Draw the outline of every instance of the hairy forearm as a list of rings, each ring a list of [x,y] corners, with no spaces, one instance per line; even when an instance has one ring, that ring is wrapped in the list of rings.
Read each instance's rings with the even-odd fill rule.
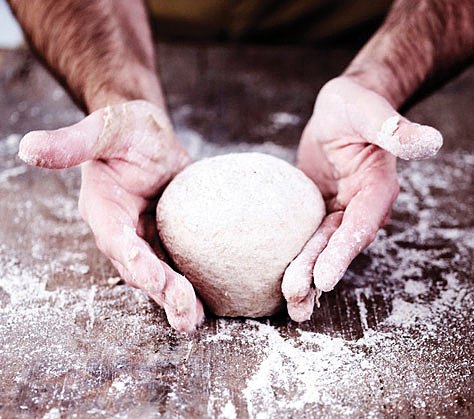
[[[384,23],[372,38],[350,64],[344,74],[354,79],[385,97],[397,108],[406,101],[427,78],[437,71],[454,65],[474,55],[474,0],[396,0]]]
[[[158,79],[155,71],[153,46],[146,14],[142,1],[114,0],[8,0],[12,9],[23,28],[33,48],[42,58],[55,75],[68,89],[79,105],[89,112],[106,105],[134,99],[145,99],[163,106],[163,99]]]

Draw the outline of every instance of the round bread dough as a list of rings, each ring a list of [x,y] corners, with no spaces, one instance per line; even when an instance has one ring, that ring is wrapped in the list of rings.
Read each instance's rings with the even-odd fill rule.
[[[281,309],[284,301],[281,290],[281,280],[286,267],[298,254],[320,224],[325,212],[325,206],[321,194],[315,185],[303,172],[286,162],[275,157],[259,153],[235,153],[209,158],[196,162],[177,175],[164,192],[157,206],[157,226],[162,241],[176,266],[193,285],[208,307],[217,315],[256,317],[272,315]]]

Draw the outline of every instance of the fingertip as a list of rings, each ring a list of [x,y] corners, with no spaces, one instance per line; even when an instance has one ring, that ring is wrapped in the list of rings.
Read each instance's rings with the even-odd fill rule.
[[[288,302],[292,302],[299,301],[307,295],[310,288],[311,280],[305,280],[308,276],[311,277],[311,268],[305,269],[307,267],[302,264],[298,258],[291,262],[285,271],[284,274],[281,287],[283,295]]]
[[[199,299],[196,299],[194,310],[188,310],[180,312],[174,307],[167,304],[164,305],[165,311],[167,315],[168,321],[171,327],[179,332],[184,333],[190,333],[194,332],[197,328],[201,326],[205,318],[203,305]]]
[[[288,313],[291,320],[295,322],[300,323],[310,320],[312,315],[313,310],[310,311],[306,309],[306,308],[296,304],[292,304],[287,306]]]
[[[315,278],[314,283],[316,284],[314,285],[318,287],[324,292],[329,292],[333,290],[334,288],[333,281],[325,280],[319,280]]]
[[[395,114],[384,121],[376,136],[375,144],[396,156],[405,160],[419,160],[429,158],[435,155],[439,150],[443,144],[443,138],[440,132],[432,127],[411,122]]]
[[[313,278],[314,284],[316,288],[323,292],[328,292],[333,290],[335,286],[343,276],[346,270],[345,268],[340,268],[341,264],[335,261],[327,260],[326,254],[322,253],[316,262],[313,271]]]
[[[169,323],[172,328],[181,333],[191,333],[195,331],[197,326],[196,324],[183,317],[173,316],[168,315],[167,317]]]
[[[48,131],[32,131],[25,135],[20,142],[19,147],[18,157],[26,163],[30,165],[42,167],[49,167],[51,163],[51,159],[47,159],[48,153],[47,147],[48,149],[50,135]]]
[[[183,276],[173,270],[167,265],[163,263],[166,274],[166,284],[163,291],[164,295],[164,306],[170,325],[177,330],[181,332],[191,332],[201,325],[204,320],[204,309],[202,303],[197,297],[192,284]]]
[[[77,141],[75,143],[66,129],[61,129],[54,131],[33,131],[26,134],[21,141],[19,147],[18,157],[26,163],[34,166],[51,169],[60,169],[67,168],[78,165],[85,160],[83,151],[84,145]]]
[[[333,290],[335,286],[335,285],[339,280],[340,279],[335,280],[327,279],[328,278],[320,279],[315,277],[314,283],[321,291],[325,292],[329,292]]]
[[[302,322],[310,320],[314,309],[315,292],[312,288],[308,293],[305,298],[297,302],[288,302],[287,306],[287,310],[290,317],[293,321],[298,322]]]
[[[432,157],[437,154],[437,153],[443,144],[443,138],[440,132],[434,128],[429,126],[410,123],[399,128],[399,137],[400,145],[398,157],[407,160],[420,160]]]
[[[196,298],[196,326],[199,327],[204,323],[205,318],[205,314],[203,305],[199,298]]]

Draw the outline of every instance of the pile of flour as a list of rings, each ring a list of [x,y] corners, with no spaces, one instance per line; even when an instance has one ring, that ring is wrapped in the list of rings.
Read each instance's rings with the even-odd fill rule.
[[[28,403],[19,407],[26,412],[38,405],[49,408],[45,415],[74,414],[78,400],[95,415],[153,414],[159,404],[174,412],[196,412],[205,415],[234,418],[248,415],[259,418],[282,416],[300,412],[302,416],[372,416],[395,415],[402,409],[421,416],[458,412],[467,407],[474,365],[472,354],[474,295],[472,261],[474,250],[472,200],[468,193],[472,185],[473,154],[457,153],[439,157],[438,161],[403,163],[400,168],[401,194],[394,207],[393,220],[359,259],[334,292],[324,296],[312,323],[298,326],[283,318],[258,321],[211,319],[193,336],[183,337],[170,330],[162,312],[136,289],[116,285],[116,273],[98,252],[86,225],[81,221],[76,206],[79,183],[79,171],[32,173],[14,158],[20,136],[0,140],[2,156],[10,157],[0,163],[0,190],[3,214],[25,235],[5,236],[0,247],[0,382],[9,384],[0,396],[0,404],[15,397],[11,392],[20,390]],[[270,144],[257,145],[243,144],[219,147],[204,142],[198,133],[188,130],[183,140],[199,157],[244,150],[264,152],[292,161],[295,151]],[[137,395],[149,394],[151,385],[162,397],[153,402],[137,402]],[[115,411],[107,411],[104,406],[114,406]],[[25,240],[33,232],[35,240]]]

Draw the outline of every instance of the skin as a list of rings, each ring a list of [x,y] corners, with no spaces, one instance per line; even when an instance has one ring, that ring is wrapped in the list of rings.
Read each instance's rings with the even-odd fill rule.
[[[161,192],[166,184],[189,163],[189,157],[177,141],[169,120],[163,110],[149,102],[137,100],[100,109],[73,126],[53,131],[30,132],[21,140],[19,155],[25,162],[40,167],[59,169],[75,166],[81,164],[82,180],[79,201],[80,214],[92,229],[99,249],[108,257],[127,283],[144,291],[165,309],[170,325],[179,331],[191,331],[203,321],[203,306],[196,296],[192,285],[181,275],[175,272],[156,255],[162,255],[156,227],[155,209]]]
[[[36,166],[57,169],[81,165],[82,181],[79,205],[82,215],[94,233],[99,249],[107,255],[127,282],[143,290],[164,308],[171,326],[180,331],[191,331],[203,321],[203,308],[190,283],[161,260],[154,211],[161,190],[190,160],[177,141],[170,124],[154,62],[154,52],[144,6],[140,1],[116,0],[10,0],[10,4],[29,39],[31,46],[89,116],[75,125],[55,131],[35,131],[26,135],[20,145],[20,158]],[[307,320],[312,313],[315,295],[333,288],[356,255],[368,246],[389,216],[391,206],[397,195],[396,156],[407,159],[427,158],[436,153],[442,142],[440,134],[434,129],[414,124],[399,116],[395,110],[436,70],[455,65],[474,54],[474,5],[472,0],[397,0],[383,25],[355,58],[343,75],[328,82],[318,94],[313,114],[304,131],[298,151],[298,164],[319,186],[326,200],[328,215],[314,236],[287,269],[282,286],[290,316],[297,321]]]
[[[374,240],[377,232],[388,220],[391,207],[398,194],[399,188],[396,172],[396,157],[407,159],[421,159],[433,156],[442,145],[442,136],[433,128],[412,123],[395,112],[418,88],[428,78],[436,72],[457,64],[474,55],[474,1],[424,0],[416,2],[400,0],[395,2],[383,25],[354,59],[342,75],[328,82],[319,92],[313,114],[304,131],[298,151],[298,165],[320,188],[326,201],[328,216],[297,258],[288,266],[283,279],[282,290],[287,301],[289,314],[296,322],[309,319],[313,311],[315,292],[330,291],[342,277],[354,258]],[[392,136],[382,141],[379,135],[384,123],[391,118],[399,119]]]
[[[82,181],[79,202],[80,212],[93,231],[98,247],[112,262],[126,282],[141,289],[164,308],[170,325],[178,331],[193,331],[204,319],[203,307],[192,286],[184,277],[174,271],[160,258],[158,233],[156,229],[155,210],[160,193],[168,182],[189,163],[189,157],[177,141],[166,110],[154,62],[154,51],[144,6],[140,1],[110,0],[33,0],[9,2],[29,38],[31,44],[60,81],[67,87],[76,101],[89,115],[78,124],[54,131],[37,131],[28,133],[21,141],[19,156],[29,164],[52,169],[59,169],[81,165]]]

